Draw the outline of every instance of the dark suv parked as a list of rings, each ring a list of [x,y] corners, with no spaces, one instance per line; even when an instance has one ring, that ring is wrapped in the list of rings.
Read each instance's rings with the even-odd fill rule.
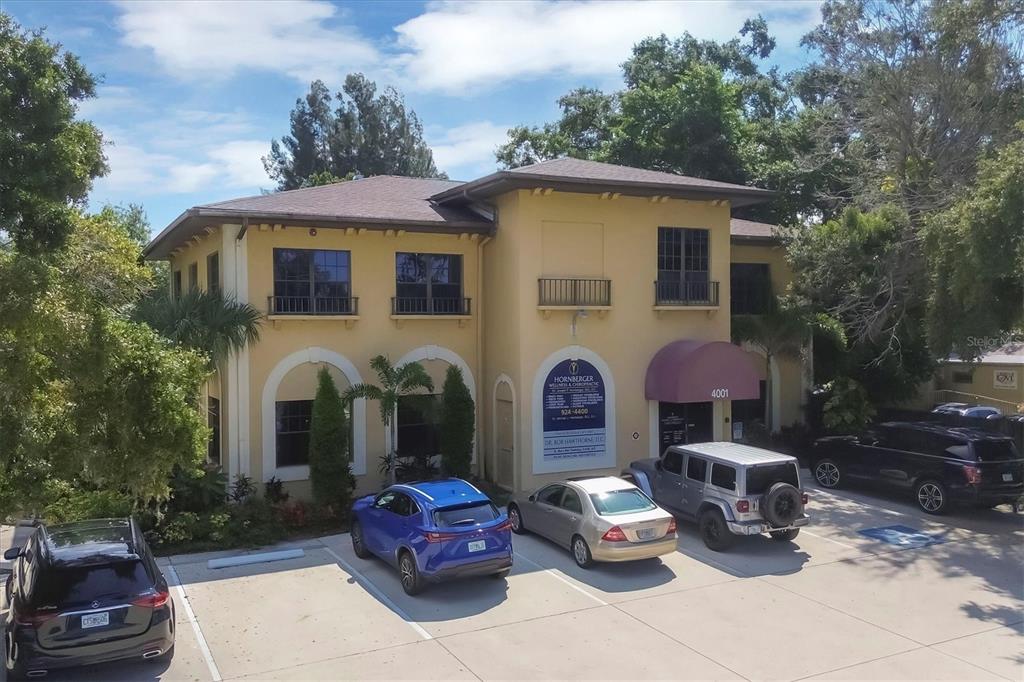
[[[859,436],[838,436],[819,439],[815,446],[812,464],[815,478],[822,487],[836,488],[849,479],[865,479],[912,490],[920,509],[931,514],[942,514],[955,502],[991,508],[1000,504],[1015,504],[1024,493],[1024,463],[1011,438],[976,429],[944,426],[925,422],[886,422]]]
[[[12,547],[3,556],[14,564],[6,585],[6,599],[10,607],[4,640],[4,659],[9,679],[40,676],[48,670],[131,658],[169,660],[174,654],[174,608],[167,584],[133,519],[106,519],[37,527],[23,547]]]

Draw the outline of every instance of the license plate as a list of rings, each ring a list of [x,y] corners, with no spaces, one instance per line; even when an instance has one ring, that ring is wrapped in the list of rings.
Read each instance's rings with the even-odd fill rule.
[[[652,527],[650,528],[642,528],[637,530],[637,534],[638,538],[642,540],[655,538],[657,529]]]
[[[101,613],[89,614],[81,616],[81,626],[83,629],[110,625],[109,624],[109,612],[103,612]]]
[[[478,540],[476,541],[470,541],[467,546],[469,552],[474,552],[483,551],[486,547],[486,542],[483,540]]]
[[[1002,476],[1002,480],[1005,482],[1012,482],[1013,480],[1013,474],[1011,473],[1003,473]]]

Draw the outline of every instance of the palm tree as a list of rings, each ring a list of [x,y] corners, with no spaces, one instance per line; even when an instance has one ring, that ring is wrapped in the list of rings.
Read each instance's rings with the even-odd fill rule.
[[[761,351],[765,357],[766,392],[765,423],[770,432],[776,425],[771,422],[773,385],[771,375],[771,363],[777,357],[800,358],[806,348],[814,323],[814,317],[805,309],[789,301],[783,301],[773,298],[766,312],[762,314],[746,314],[733,316],[731,321],[733,342],[738,344],[746,342]]]
[[[400,397],[415,395],[420,389],[432,394],[434,388],[433,381],[422,365],[416,361],[395,367],[385,355],[378,355],[370,360],[370,365],[377,375],[380,385],[362,383],[351,386],[345,393],[345,399],[349,404],[356,399],[378,400],[381,419],[390,436],[390,452],[386,453],[385,460],[391,483],[396,482],[396,463],[397,423],[395,417]]]
[[[221,293],[194,289],[173,300],[165,290],[144,300],[136,307],[135,318],[148,324],[161,334],[176,344],[204,353],[208,357],[211,370],[220,367],[230,355],[259,340],[262,313],[251,305],[224,297]]]

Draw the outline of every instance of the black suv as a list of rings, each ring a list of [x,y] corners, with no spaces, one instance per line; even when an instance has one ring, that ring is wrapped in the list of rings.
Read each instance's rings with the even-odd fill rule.
[[[10,607],[4,640],[4,660],[9,680],[41,675],[48,670],[132,658],[168,661],[173,656],[175,629],[174,608],[167,584],[133,519],[101,519],[36,528],[23,547],[12,547],[3,556],[14,565],[6,584],[6,599]]]
[[[953,502],[991,508],[1001,504],[1015,504],[1024,494],[1024,463],[1011,438],[976,429],[945,426],[926,422],[886,422],[859,436],[838,436],[819,439],[815,445],[812,461],[814,475],[819,484],[826,488],[836,488],[849,479],[865,479],[888,484],[912,491],[920,508],[929,514],[942,514]]]

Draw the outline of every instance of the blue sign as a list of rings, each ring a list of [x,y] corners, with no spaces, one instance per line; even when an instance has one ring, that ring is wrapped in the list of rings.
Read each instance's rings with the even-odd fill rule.
[[[947,541],[943,538],[928,534],[910,527],[899,525],[866,529],[858,531],[864,536],[890,544],[910,549],[924,547],[935,544],[940,544]]]
[[[604,456],[606,448],[606,422],[605,387],[600,372],[591,364],[583,360],[563,360],[550,371],[544,383],[542,395],[543,425],[543,458],[547,460]]]

